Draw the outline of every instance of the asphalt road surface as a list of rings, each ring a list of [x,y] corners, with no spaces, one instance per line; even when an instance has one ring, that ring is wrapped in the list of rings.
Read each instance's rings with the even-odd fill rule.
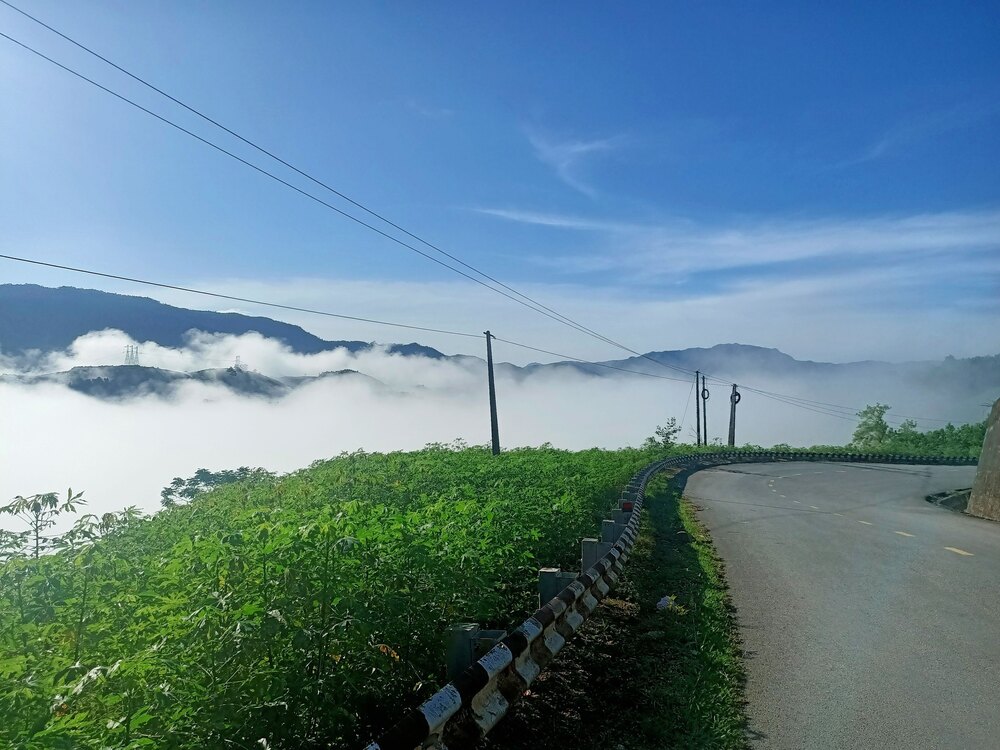
[[[1000,748],[1000,525],[939,508],[923,500],[930,493],[971,486],[975,467],[961,467],[796,463],[731,465],[696,473],[688,480],[686,494],[697,506],[724,561],[746,653],[748,704],[752,747],[785,749],[866,748]]]

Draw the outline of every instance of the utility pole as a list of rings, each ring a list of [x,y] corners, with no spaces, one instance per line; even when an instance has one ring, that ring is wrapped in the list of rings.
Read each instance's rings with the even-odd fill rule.
[[[500,455],[500,448],[496,400],[493,359],[491,341],[493,337],[490,331],[486,331],[487,358],[488,378],[491,421],[491,437],[492,451],[493,455]]]
[[[702,418],[704,430],[704,445],[708,446],[709,442],[707,424],[707,403],[710,393],[706,386],[706,380],[704,375],[702,375],[701,380],[702,388],[701,392],[702,404]]]
[[[701,407],[700,409],[701,398],[699,388],[700,371],[695,371],[695,387],[696,409],[697,435],[697,444],[699,447],[702,443],[701,436]]]
[[[737,389],[737,384],[732,384],[732,392],[730,398],[731,406],[728,441],[728,444],[731,448],[735,446],[736,407],[741,399],[741,395]]]

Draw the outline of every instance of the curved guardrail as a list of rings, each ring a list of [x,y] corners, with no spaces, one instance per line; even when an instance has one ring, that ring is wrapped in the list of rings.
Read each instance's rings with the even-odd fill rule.
[[[786,461],[820,461],[905,464],[975,465],[978,459],[848,453],[820,453],[789,451],[724,451],[674,457],[655,462],[636,474],[624,488],[620,502],[620,510],[629,512],[628,522],[618,539],[607,553],[455,679],[418,707],[407,712],[402,720],[364,750],[410,750],[446,747],[446,742],[459,745],[472,744],[491,730],[579,629],[619,580],[638,534],[646,486],[652,475],[669,468],[692,469],[735,463]]]

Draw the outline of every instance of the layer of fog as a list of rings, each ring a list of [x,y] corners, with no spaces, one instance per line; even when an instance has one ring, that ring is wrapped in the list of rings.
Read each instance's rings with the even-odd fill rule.
[[[431,388],[465,387],[471,383],[478,368],[476,361],[444,360],[388,354],[385,346],[375,345],[372,349],[353,353],[343,348],[312,354],[299,354],[275,339],[267,338],[255,332],[239,335],[208,333],[192,330],[186,335],[185,346],[179,348],[165,347],[151,341],[139,342],[121,331],[110,329],[88,333],[78,338],[66,349],[17,357],[0,355],[0,370],[21,374],[37,374],[65,371],[74,367],[116,365],[123,364],[123,352],[127,345],[139,346],[139,365],[183,372],[232,366],[238,357],[243,365],[270,377],[309,376],[346,369],[357,370],[395,388],[405,389],[420,386]]]
[[[354,355],[341,351],[303,357],[258,336],[198,336],[180,351],[143,343],[142,363],[183,370],[226,365],[237,355],[266,375],[302,375],[344,368],[357,369],[392,386],[388,389],[361,379],[320,379],[274,401],[239,396],[220,386],[185,381],[169,400],[151,396],[116,402],[97,400],[56,384],[32,385],[0,384],[3,433],[0,443],[0,500],[48,491],[83,490],[92,513],[136,505],[148,513],[159,509],[159,492],[174,476],[189,477],[197,470],[260,466],[282,473],[346,451],[417,449],[430,442],[461,440],[480,445],[489,442],[489,426],[484,367],[478,360],[443,361],[387,355],[382,349]],[[591,377],[566,368],[549,368],[526,377],[499,376],[497,386],[503,447],[549,444],[568,449],[638,445],[670,416],[683,422],[683,437],[693,443],[694,405],[690,383],[634,376]],[[805,383],[773,379],[753,382],[759,388],[842,404],[891,403],[896,414],[926,415],[963,422],[982,419],[979,393],[958,402],[933,391],[904,390],[899,383],[841,379],[819,391]],[[737,423],[737,443],[841,444],[850,439],[855,420],[808,411],[744,390]],[[53,355],[48,364],[57,369],[80,364],[110,364],[120,358],[124,339],[120,333],[108,332],[81,337],[69,352]],[[725,440],[729,415],[728,387],[714,385],[708,417],[711,438]],[[923,429],[940,425],[923,421]]]

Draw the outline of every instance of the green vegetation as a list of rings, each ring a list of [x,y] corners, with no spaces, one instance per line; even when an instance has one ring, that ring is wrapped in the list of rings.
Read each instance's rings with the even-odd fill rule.
[[[51,494],[20,499],[4,510],[24,516],[29,530],[0,538],[0,746],[20,748],[203,747],[271,748],[353,746],[398,717],[400,707],[428,696],[442,681],[441,635],[446,624],[464,620],[508,628],[534,610],[536,568],[543,564],[573,567],[580,537],[592,534],[628,477],[653,457],[640,450],[566,452],[549,448],[514,450],[495,458],[480,448],[433,446],[411,453],[345,455],[278,479],[257,471],[147,519],[133,512],[82,517],[66,535],[49,534],[58,514],[72,512],[83,500],[72,492],[64,503]]]
[[[484,746],[501,750],[528,750],[539,747],[562,747],[568,735],[579,750],[659,750],[666,748],[737,750],[746,747],[743,695],[744,673],[736,626],[723,577],[722,565],[689,503],[681,498],[682,486],[660,477],[649,484],[641,532],[619,585],[532,689],[515,711],[499,725]]]
[[[950,423],[939,429],[922,432],[918,431],[916,423],[908,419],[902,422],[898,428],[890,427],[885,418],[891,407],[877,402],[858,412],[859,422],[848,449],[856,451],[955,457],[979,457],[986,431],[986,421],[956,427]]]
[[[653,436],[647,437],[643,444],[643,448],[649,450],[655,450],[668,449],[676,444],[676,436],[681,432],[681,428],[677,423],[676,418],[670,417],[665,425],[656,427]]]
[[[166,508],[190,501],[195,497],[217,487],[238,482],[254,482],[274,479],[275,475],[267,470],[260,468],[251,469],[247,467],[241,467],[235,470],[225,470],[213,472],[203,468],[197,470],[194,475],[186,480],[180,477],[175,477],[170,484],[161,490],[161,505]]]
[[[483,448],[437,445],[412,453],[344,455],[280,478],[261,469],[209,472],[173,481],[163,492],[164,511],[147,519],[133,508],[99,517],[83,514],[65,534],[52,534],[61,517],[86,505],[80,494],[20,496],[0,511],[23,521],[23,533],[0,532],[0,744],[14,748],[201,747],[268,748],[351,747],[393,722],[403,705],[415,705],[443,682],[441,636],[447,624],[464,620],[507,629],[535,608],[535,572],[540,565],[576,568],[579,538],[593,534],[621,487],[636,470],[663,455],[719,451],[720,447],[676,445],[677,424],[668,422],[638,450],[567,452],[548,448],[512,450],[494,458]],[[719,563],[688,508],[662,483],[650,489],[650,510],[617,608],[606,606],[596,620],[619,617],[602,650],[619,648],[614,659],[598,658],[582,686],[626,684],[637,748],[664,746],[738,747],[741,740],[740,667]],[[978,455],[985,423],[918,433],[911,423],[894,430],[885,423],[886,406],[865,409],[850,449],[894,453]]]

